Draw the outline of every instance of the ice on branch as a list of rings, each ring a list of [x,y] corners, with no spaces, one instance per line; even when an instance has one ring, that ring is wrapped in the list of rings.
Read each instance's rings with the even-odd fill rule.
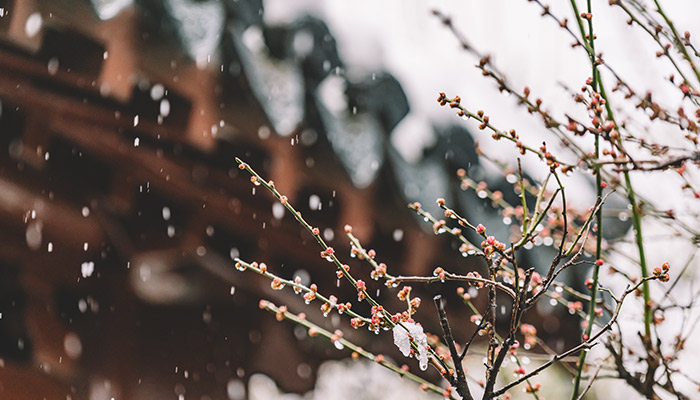
[[[408,322],[404,322],[400,325],[396,325],[393,329],[393,334],[394,342],[404,356],[410,356],[411,350],[410,337],[416,343],[418,350],[417,358],[421,370],[426,370],[428,363],[428,350],[427,337],[420,324]]]

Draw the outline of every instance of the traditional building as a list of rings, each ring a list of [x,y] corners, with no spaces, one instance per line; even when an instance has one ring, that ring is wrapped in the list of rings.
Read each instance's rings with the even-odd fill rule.
[[[356,76],[347,73],[328,29],[322,21],[309,17],[287,26],[265,26],[260,1],[4,0],[0,2],[0,369],[0,399],[146,399],[183,397],[195,399],[238,399],[251,373],[262,372],[272,376],[284,389],[302,392],[313,387],[314,371],[323,359],[348,356],[257,310],[257,301],[264,297],[333,327],[348,325],[335,316],[324,320],[292,293],[269,291],[269,282],[253,274],[234,271],[232,257],[267,262],[281,277],[306,276],[339,295],[353,296],[349,287],[336,288],[336,278],[309,238],[289,215],[236,168],[234,156],[243,158],[284,193],[338,250],[349,254],[341,227],[351,223],[356,234],[398,273],[429,274],[436,265],[451,265],[463,272],[478,267],[450,250],[451,240],[435,235],[404,207],[417,198],[432,204],[437,195],[450,196],[465,209],[487,210],[482,200],[457,193],[458,184],[449,178],[457,168],[478,165],[471,139],[463,128],[444,129],[436,148],[417,163],[408,163],[389,145],[388,136],[410,110],[398,80],[383,71]],[[389,344],[355,333],[355,340],[368,348]],[[378,296],[390,303],[395,296],[387,290]]]

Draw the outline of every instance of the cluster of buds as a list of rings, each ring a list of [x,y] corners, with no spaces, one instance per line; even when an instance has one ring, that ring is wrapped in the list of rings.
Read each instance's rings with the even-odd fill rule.
[[[387,267],[385,263],[381,263],[376,266],[376,267],[370,274],[372,279],[377,280],[380,278],[385,276],[387,271]]]
[[[466,301],[470,301],[471,299],[471,295],[465,291],[464,287],[459,286],[456,290],[457,294],[464,300]]]
[[[608,120],[603,123],[601,130],[612,140],[616,140],[619,139],[619,132],[617,131],[617,127],[615,122],[610,120]]]
[[[489,125],[490,118],[487,116],[483,114],[485,113],[481,110],[480,109],[477,113],[480,118],[481,118],[482,122],[478,127],[481,131],[482,130],[486,129]],[[495,133],[491,136],[496,140],[500,139],[500,134],[497,132],[493,132]]]
[[[668,262],[664,262],[661,267],[658,267],[654,268],[653,273],[661,282],[668,282],[670,278],[670,277],[668,273],[670,266]]]
[[[436,221],[433,225],[433,230],[435,234],[438,234],[444,232],[446,228],[446,221],[441,219],[441,220]],[[444,214],[448,217],[450,217],[455,214],[450,210],[446,210]]]
[[[537,341],[537,329],[533,325],[529,324],[522,324],[520,328],[521,333],[524,337],[525,348],[529,348],[535,345]]]
[[[641,99],[639,103],[635,105],[636,108],[647,111],[649,115],[649,119],[652,121],[656,119],[667,120],[669,116],[668,112],[657,103],[652,100],[652,92],[647,92],[645,96]]]
[[[540,158],[545,160],[546,164],[552,169],[557,169],[560,165],[555,156],[547,150],[547,147],[545,142],[543,142],[539,149],[541,154]],[[524,154],[522,150],[521,148],[521,153]]]
[[[343,278],[344,274],[343,271],[345,271],[345,273],[349,273],[350,269],[349,265],[345,264],[343,264],[342,267],[343,270],[338,269],[336,272],[336,275],[338,279],[339,279]]]
[[[446,105],[448,101],[445,93],[444,92],[440,92],[437,100],[440,104],[442,106]]]
[[[276,277],[271,281],[271,288],[274,290],[281,290],[283,289],[285,285],[280,278]]]
[[[342,303],[338,304],[336,308],[337,308],[339,314],[342,314],[347,311],[351,309],[352,305],[351,303],[347,302],[346,303]]]
[[[525,388],[525,391],[528,393],[535,393],[539,390],[541,386],[539,383],[535,383],[534,385],[527,384]]]
[[[452,108],[460,108],[461,99],[459,96],[455,96],[453,100],[449,103],[449,106]]]
[[[453,390],[454,390],[452,386],[448,386],[444,391],[443,393],[443,397],[446,398],[452,398],[452,394]],[[451,373],[450,375],[452,375]]]
[[[313,284],[309,287],[310,291],[305,293],[303,297],[305,301],[306,304],[308,304],[316,298],[317,286],[316,284]]]
[[[459,252],[463,254],[465,256],[469,254],[475,250],[473,246],[470,244],[466,243],[462,243],[459,248]]]
[[[451,355],[445,349],[438,348],[434,350],[438,358],[443,361],[452,359]],[[452,369],[445,370],[441,367],[440,371],[439,371],[441,375],[446,376],[453,376],[454,374],[454,370]]]
[[[377,306],[372,306],[371,309],[371,314],[370,323],[376,325],[380,325],[384,323],[385,312],[383,306],[379,305]]]
[[[286,312],[287,312],[287,307],[283,305],[279,307],[277,312],[275,315],[277,321],[281,321],[284,320]]]
[[[517,351],[517,350],[520,346],[520,342],[516,340],[515,340],[509,349],[509,352],[511,355],[515,355]]]
[[[417,211],[421,209],[422,207],[421,203],[419,202],[414,202],[409,204],[408,203],[408,208],[414,211]]]
[[[411,309],[409,313],[414,314],[420,306],[421,304],[421,300],[419,297],[415,297],[410,300]]]
[[[481,246],[483,249],[485,255],[488,256],[492,255],[497,249],[501,252],[505,251],[506,247],[505,243],[500,242],[496,240],[494,236],[488,236],[485,240],[481,242]]]
[[[328,315],[331,311],[331,310],[337,306],[337,299],[335,296],[331,295],[328,302],[324,302],[321,306],[321,308],[320,308],[323,313],[324,317]]]
[[[391,316],[391,320],[395,323],[400,322],[414,322],[410,315],[407,311],[403,311],[405,312],[397,313]]]
[[[521,155],[525,155],[527,149],[526,148],[522,141],[518,140],[516,142],[516,147],[517,147],[519,152]]]
[[[591,91],[591,98],[589,103],[587,107],[594,115],[591,122],[595,128],[599,131],[603,131],[603,107],[606,103],[605,99],[603,99],[599,93],[595,91]],[[587,85],[592,85],[592,78],[588,78]],[[581,89],[586,91],[589,89],[585,86]]]
[[[333,334],[331,335],[330,340],[333,343],[335,343],[340,340],[343,336],[343,332],[339,330],[335,330]]]
[[[363,319],[359,318],[352,318],[350,321],[350,326],[356,329],[365,325],[366,322]]]
[[[375,332],[379,332],[381,328],[387,325],[386,317],[386,313],[382,305],[377,306],[373,306],[371,309],[371,313],[370,322],[368,328],[371,331]]]
[[[544,155],[543,155],[547,165],[551,168],[554,169],[558,168],[560,165],[558,161],[557,162],[556,157],[549,152],[545,152]]]
[[[352,245],[350,250],[351,254],[351,257],[356,258],[354,257],[358,257],[361,261],[364,257],[358,248],[353,245]]]
[[[467,273],[466,277],[468,278],[477,279],[481,279],[482,277],[479,273],[474,271],[471,271]],[[484,285],[482,282],[478,282],[468,281],[469,285],[472,286],[476,287],[480,289],[484,287]]]
[[[585,128],[581,127],[584,129],[579,129],[579,123],[573,119],[569,117],[568,119],[568,123],[566,129],[569,131],[574,133],[575,135],[580,136],[584,135],[586,131]]]
[[[501,212],[503,217],[512,218],[514,217],[521,220],[524,214],[524,210],[522,206],[518,205],[519,206],[511,207],[505,207]],[[521,189],[517,186],[515,188],[517,192]]]
[[[321,259],[322,258],[329,260],[327,261],[333,262],[332,257],[335,253],[335,251],[332,247],[328,247],[327,249],[320,252]]]
[[[446,278],[446,273],[442,267],[438,267],[434,269],[433,274],[435,276],[439,278],[441,282],[444,282]]]
[[[412,288],[411,286],[405,286],[401,288],[401,290],[397,293],[397,297],[402,301],[406,301],[407,298],[409,298]]]
[[[680,121],[681,128],[687,130],[685,137],[687,139],[694,144],[698,145],[698,135],[699,129],[696,123],[687,116],[684,111],[682,107],[678,108],[678,117]],[[700,114],[700,110],[696,110],[695,114],[697,118]],[[697,119],[700,120],[700,118]]]
[[[616,159],[618,156],[617,152],[614,150],[603,149],[602,152],[603,155],[613,157],[611,158]],[[619,139],[619,135],[611,135],[611,139],[612,141],[612,136],[615,136],[615,141],[618,137]],[[606,185],[602,187],[606,188],[604,187],[608,185],[604,182],[602,183]],[[615,134],[618,131],[614,131]]]
[[[364,281],[362,280],[357,280],[356,282],[356,286],[358,298],[358,301],[363,301],[366,297],[366,285]]]
[[[490,322],[486,322],[483,328],[478,331],[478,335],[481,336],[486,336],[492,334],[494,331],[494,327]],[[479,326],[480,324],[481,326],[481,320],[480,322]]]
[[[294,282],[296,286],[293,286],[293,291],[294,289],[295,294],[300,294],[303,290],[302,285],[302,281],[301,277],[297,276],[296,276],[294,280]]]
[[[571,314],[575,314],[576,312],[581,311],[583,310],[583,306],[582,302],[578,301],[570,301],[567,305],[569,313]]]

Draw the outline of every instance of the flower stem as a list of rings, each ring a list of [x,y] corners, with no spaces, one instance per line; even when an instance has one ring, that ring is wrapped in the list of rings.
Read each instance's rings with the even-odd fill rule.
[[[595,254],[596,262],[593,269],[592,280],[587,324],[583,336],[585,341],[590,338],[596,315],[595,312],[597,297],[600,265],[598,262],[602,256],[602,231],[603,227],[602,208],[596,212],[596,249]],[[591,0],[587,0],[588,39],[587,52],[588,50],[592,71],[592,79],[591,86],[594,92],[600,92],[601,83],[596,60]],[[579,397],[580,386],[587,353],[585,350],[580,353],[571,399],[574,400]],[[603,189],[601,171],[601,166],[597,163],[595,167],[596,183],[596,194],[598,200],[602,199]],[[586,42],[586,37],[581,16],[578,12],[575,0],[571,1],[580,28],[583,42]],[[596,161],[600,155],[600,133],[596,131],[594,140],[595,152]]]

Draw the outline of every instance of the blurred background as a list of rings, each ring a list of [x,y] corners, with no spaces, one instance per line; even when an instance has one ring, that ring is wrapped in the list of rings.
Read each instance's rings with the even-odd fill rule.
[[[553,25],[537,19],[540,11],[524,2],[401,2],[342,2],[229,0],[0,0],[0,399],[215,399],[274,398],[283,390],[316,398],[340,398],[366,391],[362,398],[413,398],[416,389],[376,366],[345,360],[350,355],[256,308],[260,297],[285,305],[330,329],[343,328],[347,336],[365,348],[404,362],[389,338],[351,330],[337,313],[324,319],[316,306],[308,307],[290,291],[272,292],[266,279],[233,269],[233,257],[266,262],[272,271],[285,278],[313,282],[342,299],[354,296],[354,289],[340,285],[312,241],[272,197],[252,185],[233,160],[239,156],[276,186],[359,272],[363,264],[350,258],[344,223],[396,273],[427,275],[439,264],[457,273],[483,269],[406,208],[408,202],[419,201],[436,214],[434,198],[445,197],[456,209],[507,237],[512,226],[483,196],[458,189],[457,168],[514,200],[513,176],[478,158],[469,125],[435,103],[439,91],[445,91],[500,117],[504,128],[516,124],[539,138],[543,129],[472,67],[476,62],[431,13],[432,6],[456,15],[455,21],[483,51],[493,51],[515,82],[526,82],[556,106],[569,95],[550,79],[558,71],[561,84],[579,87],[589,72],[584,54],[569,52],[570,40]],[[527,317],[553,349],[562,351],[579,338],[578,320],[561,307],[545,304]],[[547,265],[554,251],[545,240],[521,257],[523,265]],[[611,238],[627,235],[629,224],[612,199],[608,209]],[[579,178],[576,205],[586,208],[594,196],[592,183]],[[425,301],[442,289],[458,305],[453,285],[420,288]],[[439,329],[430,303],[417,316],[427,328]],[[370,281],[383,303],[396,304],[396,293]],[[515,166],[515,152],[485,142],[508,165]],[[537,180],[547,170],[526,162],[528,174]],[[455,323],[458,334],[469,335],[475,326]],[[580,270],[569,282],[582,282],[588,271]],[[628,69],[641,81],[651,72]],[[545,49],[544,42],[563,48],[562,54]],[[453,307],[456,319],[467,310]]]

